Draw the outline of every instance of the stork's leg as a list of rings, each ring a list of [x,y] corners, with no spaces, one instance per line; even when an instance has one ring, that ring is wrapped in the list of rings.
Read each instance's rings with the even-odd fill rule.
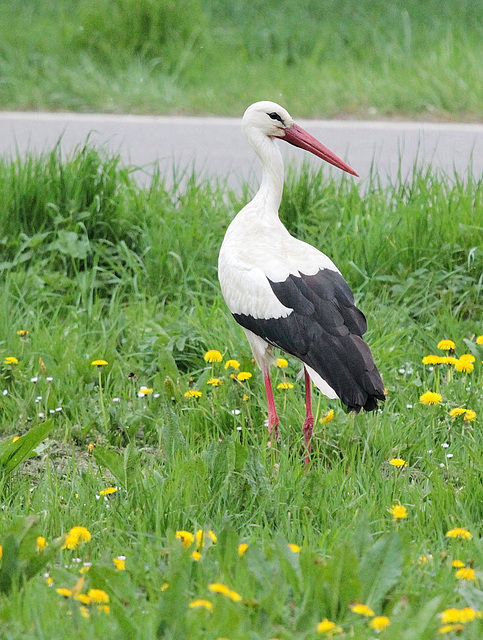
[[[268,409],[268,431],[270,436],[277,440],[278,440],[278,431],[279,419],[276,410],[270,376],[268,367],[264,374],[264,381],[267,399]]]
[[[311,379],[306,369],[304,367],[305,377],[305,395],[306,413],[303,425],[304,440],[306,452],[304,461],[306,465],[310,462],[311,440],[314,423],[314,417],[312,409]]]

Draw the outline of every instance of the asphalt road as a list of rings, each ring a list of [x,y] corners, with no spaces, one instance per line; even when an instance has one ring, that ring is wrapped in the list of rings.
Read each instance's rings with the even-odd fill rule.
[[[239,118],[153,117],[149,116],[43,113],[0,112],[0,154],[5,157],[25,154],[29,150],[37,153],[52,148],[61,137],[61,148],[68,153],[77,145],[84,143],[89,135],[90,142],[120,153],[124,163],[140,167],[135,176],[141,181],[147,180],[156,162],[171,184],[174,171],[180,173],[194,168],[202,177],[227,179],[230,186],[235,187],[245,181],[255,182],[259,178],[260,170],[257,160],[241,133]],[[438,123],[300,120],[299,123],[350,164],[366,182],[372,168],[384,182],[396,180],[399,172],[404,179],[411,175],[414,166],[430,166],[449,175],[459,174],[465,177],[470,170],[479,179],[483,174],[483,124],[446,124]],[[287,162],[299,164],[306,159],[320,166],[320,160],[282,142],[280,146]]]

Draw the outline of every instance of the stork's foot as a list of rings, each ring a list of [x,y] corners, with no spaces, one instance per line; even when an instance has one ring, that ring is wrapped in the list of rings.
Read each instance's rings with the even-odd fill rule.
[[[311,440],[313,431],[314,423],[314,415],[308,415],[305,420],[303,424],[304,441],[306,454],[303,462],[307,465],[310,461],[311,445]]]

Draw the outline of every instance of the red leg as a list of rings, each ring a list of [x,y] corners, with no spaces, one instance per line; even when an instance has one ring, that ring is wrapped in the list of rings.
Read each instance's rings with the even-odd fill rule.
[[[304,440],[306,451],[306,455],[304,461],[306,465],[310,462],[311,440],[314,423],[314,417],[312,409],[311,379],[306,369],[304,369],[305,373],[305,393],[306,413],[303,425]]]
[[[279,419],[276,410],[270,376],[269,369],[264,372],[264,381],[267,399],[268,409],[268,429],[269,435],[274,437],[275,440],[278,440],[278,431]]]

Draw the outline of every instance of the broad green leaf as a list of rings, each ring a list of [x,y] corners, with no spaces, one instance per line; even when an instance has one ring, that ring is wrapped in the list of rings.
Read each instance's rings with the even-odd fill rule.
[[[110,449],[102,447],[96,447],[94,450],[94,456],[97,463],[102,467],[106,467],[112,474],[120,485],[122,485],[127,490],[138,475],[139,467],[139,453],[134,444],[129,444],[122,455]]]
[[[250,454],[250,450],[246,447],[235,441],[235,470],[237,473],[241,473],[245,465]]]
[[[169,377],[174,380],[177,380],[179,377],[179,371],[175,360],[171,352],[166,347],[160,350],[158,358],[158,363],[161,374],[165,377]]]
[[[80,237],[77,233],[69,231],[59,230],[57,240],[52,245],[53,248],[64,254],[69,256],[74,259],[79,259],[84,260],[87,256],[90,249],[90,244],[88,239],[84,237]]]
[[[359,572],[362,589],[362,596],[364,603],[376,610],[383,599],[390,591],[396,583],[402,572],[402,564],[403,560],[401,539],[397,533],[392,533],[381,537],[365,552],[360,564]]]
[[[359,578],[358,561],[353,546],[345,542],[343,542],[335,548],[326,564],[322,569],[322,573],[324,584],[325,598],[329,607],[329,614],[332,619],[337,619],[340,610],[345,614],[348,610],[350,602],[360,599],[361,595],[361,582]]]
[[[126,448],[124,454],[123,462],[124,478],[123,484],[127,488],[129,483],[133,481],[138,474],[139,468],[140,455],[139,451],[137,447],[134,443],[130,443]]]
[[[15,583],[19,584],[20,572],[19,547],[19,541],[11,534],[3,538],[3,550],[2,561],[0,569],[0,593],[9,593]]]
[[[170,406],[166,405],[163,408],[163,413],[164,419],[160,431],[162,446],[164,453],[169,460],[172,460],[177,452],[185,445],[185,439],[181,431],[179,418]]]
[[[20,586],[24,580],[29,580],[42,571],[47,564],[52,561],[62,543],[61,541],[53,542],[42,551],[37,551],[36,540],[38,533],[35,529],[38,519],[35,515],[19,520],[6,532],[2,536],[3,555],[0,565],[0,593],[8,593],[16,586]]]
[[[124,484],[124,461],[123,456],[113,450],[102,447],[95,447],[94,452],[94,457],[98,465],[108,469],[120,484]]]
[[[402,634],[401,640],[420,640],[423,636],[424,632],[429,630],[433,631],[434,623],[435,625],[436,616],[440,608],[442,596],[437,596],[426,603],[418,613],[411,618],[411,627]],[[435,637],[432,633],[429,637]]]
[[[50,419],[30,429],[29,431],[14,442],[10,441],[3,442],[0,446],[0,474],[7,474],[12,471],[26,459],[36,454],[35,449],[50,433],[54,428],[54,421]]]

